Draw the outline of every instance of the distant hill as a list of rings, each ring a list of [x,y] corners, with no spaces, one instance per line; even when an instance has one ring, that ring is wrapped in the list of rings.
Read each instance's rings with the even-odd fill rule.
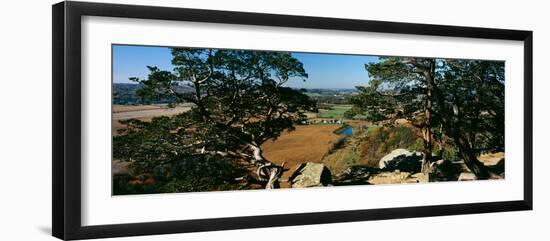
[[[139,100],[138,96],[136,96],[135,92],[140,86],[139,84],[127,83],[113,83],[113,104],[120,105],[132,105],[155,104],[161,104],[170,102],[170,99],[163,99],[156,101],[152,101],[148,103],[144,103]],[[193,91],[190,87],[185,86],[181,86],[176,89],[183,93]]]
[[[352,94],[357,92],[357,89],[353,88],[307,88],[309,89],[305,89],[307,93],[315,93],[323,95],[347,95]]]
[[[303,89],[304,93],[319,103],[336,104],[347,104],[347,96],[353,95],[357,93],[357,89],[346,89],[328,88],[326,89],[316,88],[314,89]]]
[[[129,83],[113,83],[113,104],[120,105],[132,105],[155,104],[164,104],[170,102],[170,99],[164,99],[156,101],[152,101],[148,103],[141,102],[135,92],[140,86],[139,84]],[[329,88],[325,89],[319,88],[313,89],[303,89],[306,95],[307,95],[319,102],[323,103],[340,104],[347,104],[346,96],[355,94],[358,91],[355,89],[345,89]],[[188,86],[180,86],[176,89],[183,93],[187,92],[191,92],[194,90]]]

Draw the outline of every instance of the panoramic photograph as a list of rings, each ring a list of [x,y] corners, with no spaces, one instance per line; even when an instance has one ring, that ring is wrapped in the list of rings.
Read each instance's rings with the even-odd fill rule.
[[[118,195],[322,187],[331,187],[355,185],[414,184],[433,182],[498,180],[505,179],[505,123],[505,61],[397,56],[385,56],[228,49],[123,45],[112,45],[112,195]]]

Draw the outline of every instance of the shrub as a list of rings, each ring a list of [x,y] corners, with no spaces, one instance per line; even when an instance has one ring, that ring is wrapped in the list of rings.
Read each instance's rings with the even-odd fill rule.
[[[378,163],[381,158],[390,152],[395,149],[402,148],[414,151],[421,151],[423,143],[422,139],[417,131],[411,127],[403,126],[387,127],[389,126],[374,126],[369,128],[369,130],[365,138],[361,140],[360,149],[360,157],[363,163],[372,167],[378,167]]]
[[[458,151],[456,147],[451,143],[449,143],[447,142],[441,149],[441,147],[436,149],[433,151],[433,155],[438,157],[441,159],[449,160],[452,161],[456,161],[460,159],[460,158],[458,155]]]
[[[156,182],[152,183],[137,184],[131,181],[136,178],[129,175],[113,175],[113,193],[116,195],[130,194],[151,193],[193,192],[229,190],[234,188],[237,184],[233,179],[237,177],[243,175],[245,170],[231,161],[221,158],[206,156],[183,156],[178,160],[172,160],[168,162],[170,164],[158,165],[153,168],[149,173],[139,175],[149,175],[153,177]],[[142,169],[134,164],[130,166],[132,173]]]
[[[231,186],[236,184],[233,179],[244,174],[244,169],[237,165],[231,160],[218,157],[198,155],[200,156],[189,157],[185,157],[173,163],[170,170],[164,175],[167,177],[162,180],[164,184],[159,191],[164,192],[194,192],[203,191],[226,190],[230,189]]]
[[[154,118],[151,122],[144,122],[137,120],[130,120],[125,123],[129,126],[120,135],[113,138],[113,158],[121,160],[127,160],[131,162],[130,167],[131,176],[113,176],[113,191],[114,195],[127,194],[173,192],[188,192],[205,191],[226,190],[235,185],[232,181],[237,177],[244,175],[244,168],[236,164],[238,159],[204,155],[194,152],[192,147],[186,147],[187,142],[193,141],[188,134],[194,130],[190,128],[174,130],[178,120],[177,116],[173,118],[163,117]],[[142,182],[134,179],[145,176],[150,177],[155,181]]]

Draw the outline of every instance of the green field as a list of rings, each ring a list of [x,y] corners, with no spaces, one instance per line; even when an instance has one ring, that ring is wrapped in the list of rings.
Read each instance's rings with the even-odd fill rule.
[[[328,118],[343,119],[344,117],[344,113],[348,110],[352,108],[352,105],[333,105],[332,104],[331,109],[320,109],[319,112],[318,116],[321,118]]]
[[[323,96],[319,93],[316,93],[306,92],[305,94],[310,97],[320,97]]]

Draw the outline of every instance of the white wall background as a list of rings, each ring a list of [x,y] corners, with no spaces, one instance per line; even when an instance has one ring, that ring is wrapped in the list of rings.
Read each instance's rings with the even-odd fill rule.
[[[318,240],[352,239],[367,240],[429,240],[436,239],[453,240],[544,239],[550,236],[547,229],[550,216],[550,189],[547,185],[550,166],[546,153],[546,143],[550,130],[546,120],[550,118],[550,110],[546,107],[550,100],[550,82],[545,78],[550,47],[550,26],[547,14],[549,8],[544,1],[485,1],[467,0],[447,2],[434,0],[362,1],[345,0],[333,1],[313,1],[279,0],[275,1],[233,0],[159,0],[155,1],[103,0],[107,2],[173,6],[196,8],[349,18],[502,28],[534,30],[534,211],[408,219],[259,229],[155,236],[154,240],[293,240],[297,239]],[[33,0],[4,2],[0,10],[0,106],[2,110],[0,118],[0,240],[55,240],[50,236],[51,226],[51,18],[51,5],[56,1]],[[120,238],[115,240],[151,240],[151,236]]]

